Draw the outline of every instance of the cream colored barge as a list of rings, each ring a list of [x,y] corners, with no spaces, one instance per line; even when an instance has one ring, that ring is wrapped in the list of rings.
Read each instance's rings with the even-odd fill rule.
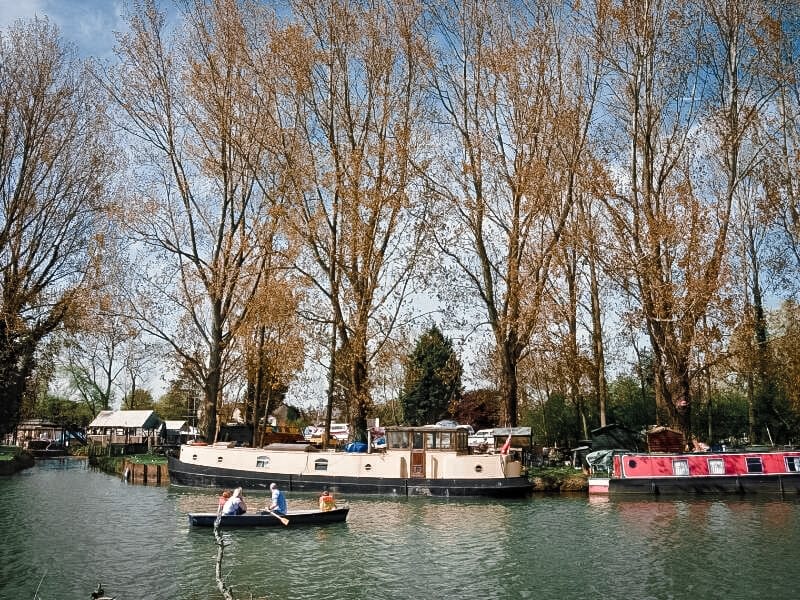
[[[475,454],[468,446],[466,430],[435,427],[391,427],[386,429],[386,449],[378,452],[361,453],[334,451],[321,451],[309,444],[273,444],[264,448],[231,447],[227,444],[181,446],[179,457],[169,459],[170,481],[175,484],[218,488],[237,487],[266,490],[273,481],[285,490],[320,491],[326,487],[338,492],[386,495],[471,496],[504,497],[528,495],[532,486],[523,472],[521,462],[508,454]]]

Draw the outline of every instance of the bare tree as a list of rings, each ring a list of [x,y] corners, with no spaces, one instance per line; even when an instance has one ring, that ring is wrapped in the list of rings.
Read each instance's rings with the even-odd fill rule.
[[[145,330],[168,343],[180,368],[204,393],[202,429],[208,440],[216,436],[218,404],[229,375],[232,342],[251,309],[251,301],[258,292],[272,249],[261,245],[263,229],[275,229],[278,217],[276,196],[268,175],[271,171],[263,129],[270,124],[268,93],[257,88],[251,58],[253,44],[260,43],[247,27],[259,18],[232,0],[189,3],[183,13],[183,25],[170,40],[164,17],[151,0],[143,0],[129,17],[130,31],[120,37],[118,50],[120,66],[113,76],[102,79],[125,116],[119,124],[135,143],[139,182],[123,214],[140,255],[139,284],[131,305]]]
[[[87,273],[92,268],[94,239],[100,232],[100,218],[109,185],[113,162],[104,105],[91,83],[86,68],[62,42],[56,28],[43,19],[17,23],[0,34],[0,212],[0,408],[0,434],[12,430],[18,421],[19,409],[27,383],[35,367],[37,349],[48,336],[71,320],[89,295]]]
[[[455,299],[476,298],[493,334],[508,422],[515,426],[518,419],[518,366],[529,350],[533,335],[540,324],[542,304],[550,279],[552,262],[577,195],[580,168],[586,151],[587,129],[593,106],[593,77],[572,39],[559,26],[572,17],[568,8],[556,3],[523,3],[481,0],[464,7],[461,2],[441,1],[432,9],[433,32],[430,36],[438,51],[432,83],[433,93],[441,104],[442,136],[441,172],[434,173],[429,182],[436,195],[445,200],[446,212],[437,237],[441,249],[457,268],[447,284]]]
[[[396,323],[415,268],[421,244],[424,209],[414,185],[412,162],[417,160],[425,139],[420,123],[422,109],[419,18],[421,8],[413,1],[379,3],[336,0],[324,3],[307,0],[291,2],[296,22],[288,24],[282,32],[284,86],[281,118],[286,176],[290,178],[296,195],[291,218],[296,236],[307,250],[297,265],[317,293],[305,309],[311,320],[329,326],[328,423],[334,395],[336,373],[346,373],[348,410],[357,438],[364,438],[371,401],[370,367]]]
[[[654,354],[657,396],[670,412],[672,423],[681,429],[691,444],[691,384],[695,373],[702,367],[695,359],[719,336],[714,317],[721,304],[726,278],[725,259],[732,203],[743,178],[755,166],[758,153],[744,143],[767,96],[756,86],[752,68],[756,54],[745,43],[756,30],[748,25],[749,2],[699,3],[650,0],[643,2],[625,2],[614,10],[598,2],[598,37],[612,70],[610,106],[621,136],[614,159],[627,166],[615,201],[608,203],[618,236],[619,253],[615,256],[629,291],[638,301]]]

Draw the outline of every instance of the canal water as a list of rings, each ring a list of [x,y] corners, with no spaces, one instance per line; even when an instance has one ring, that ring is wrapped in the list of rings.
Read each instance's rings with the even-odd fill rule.
[[[237,599],[512,599],[795,599],[800,553],[800,499],[719,497],[710,498],[614,500],[556,496],[499,502],[484,500],[386,499],[358,496],[349,498],[351,510],[348,522],[324,528],[227,530],[223,572]],[[189,529],[186,512],[216,509],[218,492],[173,486],[151,487],[126,484],[118,478],[87,467],[82,459],[40,461],[34,468],[0,480],[0,530],[4,535],[0,548],[0,599],[86,600],[101,581],[107,594],[119,600],[166,599],[208,600],[221,598],[213,576],[217,550],[211,529]],[[313,507],[317,497],[307,494],[289,494],[290,507]],[[263,506],[265,495],[248,496],[250,506]]]

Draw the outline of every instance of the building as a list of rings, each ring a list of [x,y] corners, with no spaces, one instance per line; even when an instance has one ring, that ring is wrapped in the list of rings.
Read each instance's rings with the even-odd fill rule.
[[[166,446],[178,446],[186,443],[199,437],[199,433],[196,427],[191,426],[187,420],[165,420],[161,434],[161,443]]]
[[[162,420],[151,410],[121,410],[117,411],[107,410],[99,413],[87,428],[87,437],[90,443],[104,447],[111,445],[127,446],[132,445],[151,447],[159,444],[159,437],[162,427]]]

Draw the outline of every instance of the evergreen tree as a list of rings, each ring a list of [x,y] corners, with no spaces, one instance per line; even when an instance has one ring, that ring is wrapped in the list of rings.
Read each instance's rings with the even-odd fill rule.
[[[414,350],[407,358],[404,384],[400,399],[406,421],[413,425],[432,423],[452,413],[461,396],[462,388],[461,382],[462,366],[453,349],[451,340],[445,337],[435,325],[420,337]]]

